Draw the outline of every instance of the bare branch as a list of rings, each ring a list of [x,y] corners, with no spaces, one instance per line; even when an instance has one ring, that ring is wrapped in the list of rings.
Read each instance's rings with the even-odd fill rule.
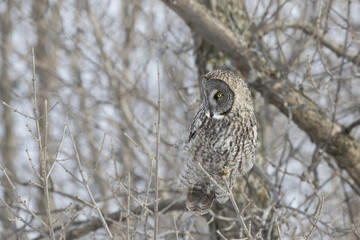
[[[80,158],[75,141],[71,130],[68,121],[67,125],[69,130],[69,133],[72,143],[75,153],[75,155],[79,169],[82,179],[82,182],[84,185],[95,208],[103,225],[107,232],[110,238],[113,238],[112,233],[111,233],[107,224],[100,209],[97,204],[90,189],[89,184],[89,179],[86,178],[85,175],[80,159]]]
[[[161,110],[161,100],[160,81],[160,77],[159,66],[157,63],[157,69],[158,89],[158,116],[156,128],[156,154],[155,175],[155,207],[154,211],[155,217],[154,238],[155,239],[157,239],[158,233],[159,222],[158,217],[158,211],[159,191],[159,177],[158,173],[159,171],[160,151],[160,130]]]

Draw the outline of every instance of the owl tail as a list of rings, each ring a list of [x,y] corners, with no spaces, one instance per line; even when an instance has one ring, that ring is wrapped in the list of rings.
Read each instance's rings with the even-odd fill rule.
[[[212,206],[213,202],[215,198],[215,193],[212,191],[209,193],[201,189],[190,188],[188,191],[187,195],[186,206],[190,212],[194,214],[198,214],[202,215],[208,213],[210,210]]]

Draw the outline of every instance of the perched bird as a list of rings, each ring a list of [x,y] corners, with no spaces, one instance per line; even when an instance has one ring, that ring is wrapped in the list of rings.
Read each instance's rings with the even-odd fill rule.
[[[227,193],[228,187],[231,189],[237,178],[245,174],[252,168],[255,157],[255,151],[257,143],[257,126],[251,94],[246,84],[241,78],[230,71],[224,70],[216,70],[208,73],[202,79],[203,100],[196,113],[191,127],[188,141],[184,149],[187,155],[186,161],[181,171],[178,183],[179,187],[187,191],[187,196],[186,205],[190,212],[197,214],[206,214],[210,210],[215,197],[219,203],[225,203],[229,197]]]

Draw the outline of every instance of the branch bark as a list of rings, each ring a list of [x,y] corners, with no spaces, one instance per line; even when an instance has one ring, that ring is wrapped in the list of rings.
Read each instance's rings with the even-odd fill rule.
[[[252,55],[250,61],[243,46],[247,46],[241,39],[237,39],[230,29],[227,28],[198,2],[190,0],[173,1],[171,0],[162,0],[167,6],[173,10],[188,24],[191,29],[199,34],[213,45],[217,50],[222,51],[245,76],[249,75],[252,66],[254,66],[256,76],[259,76],[252,86],[265,97],[284,114],[289,117],[304,131],[305,131],[312,141],[335,158],[338,166],[349,174],[359,188],[360,186],[360,144],[353,138],[343,130],[343,126],[334,121],[321,110],[321,108],[294,86],[287,81],[276,81],[275,77],[281,74],[265,68],[266,64],[261,61],[260,58]],[[270,79],[274,81],[265,81],[265,79]]]
[[[187,24],[190,28],[199,34],[203,37],[210,43],[215,46],[218,50],[222,51],[225,55],[233,61],[237,63],[236,65],[241,72],[250,72],[250,66],[246,56],[244,53],[246,52],[245,45],[241,45],[238,39],[232,34],[231,30],[222,25],[220,21],[211,15],[209,11],[196,1],[189,0],[179,1],[167,0],[163,0],[163,2],[178,14]]]

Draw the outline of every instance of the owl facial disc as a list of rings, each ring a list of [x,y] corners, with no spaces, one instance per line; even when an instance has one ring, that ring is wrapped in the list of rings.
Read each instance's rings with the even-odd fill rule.
[[[209,79],[203,78],[202,82],[204,94],[205,108],[205,113],[207,117],[218,119],[221,119],[229,113],[233,104],[234,97],[234,93],[232,92],[227,84],[221,80],[215,79]]]

